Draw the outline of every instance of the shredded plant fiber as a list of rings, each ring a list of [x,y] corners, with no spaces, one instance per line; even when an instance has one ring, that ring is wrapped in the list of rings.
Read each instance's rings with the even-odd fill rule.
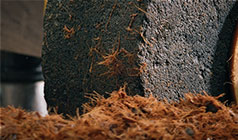
[[[137,95],[132,97],[127,95],[123,88],[118,91],[114,91],[109,98],[105,99],[99,95],[95,95],[91,96],[91,102],[84,105],[85,112],[82,116],[78,115],[69,119],[65,119],[60,115],[54,114],[44,117],[35,112],[27,112],[21,109],[17,109],[12,107],[0,108],[1,113],[0,116],[0,133],[1,139],[41,139],[58,140],[77,139],[81,140],[92,139],[104,140],[108,139],[125,140],[135,139],[140,140],[150,140],[163,139],[167,140],[192,139],[203,139],[207,140],[220,139],[238,140],[238,106],[227,107],[216,99],[220,97],[213,97],[206,95],[196,94],[198,95],[186,94],[185,99],[181,99],[180,103],[169,103],[166,101],[159,101],[151,95],[149,98],[142,97]]]

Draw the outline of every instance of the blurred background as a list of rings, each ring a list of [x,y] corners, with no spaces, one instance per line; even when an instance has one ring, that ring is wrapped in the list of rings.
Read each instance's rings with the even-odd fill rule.
[[[1,10],[1,40],[0,53],[1,57],[0,64],[1,73],[0,98],[0,106],[5,107],[9,105],[16,107],[20,107],[29,111],[38,111],[42,116],[47,115],[47,106],[44,97],[44,91],[43,93],[44,85],[41,64],[41,50],[43,34],[43,18],[44,0],[0,0]]]

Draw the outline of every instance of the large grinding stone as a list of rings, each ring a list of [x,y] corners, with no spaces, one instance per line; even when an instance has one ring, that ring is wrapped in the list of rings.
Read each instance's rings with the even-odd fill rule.
[[[106,95],[112,91],[127,83],[127,92],[131,95],[139,94],[148,96],[151,93],[160,99],[165,98],[171,100],[177,100],[182,97],[187,92],[199,93],[203,90],[212,95],[217,95],[223,93],[230,94],[229,88],[228,63],[233,30],[237,21],[238,9],[237,2],[229,0],[220,0],[194,1],[196,2],[182,0],[176,1],[153,0],[149,1],[141,0],[120,1],[106,0],[102,1],[94,0],[75,0],[71,1],[61,0],[56,1],[48,1],[44,22],[44,41],[42,55],[42,59],[43,71],[45,79],[45,95],[48,105],[52,107],[57,106],[60,113],[74,114],[78,106],[82,111],[81,105],[86,102],[85,93],[91,93],[95,91],[102,95]]]

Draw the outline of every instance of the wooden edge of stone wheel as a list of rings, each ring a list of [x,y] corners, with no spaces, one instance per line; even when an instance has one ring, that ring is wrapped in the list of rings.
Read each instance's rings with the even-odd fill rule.
[[[232,53],[231,68],[231,75],[232,87],[233,95],[235,99],[236,104],[238,104],[238,23],[237,23],[234,36],[233,47]]]

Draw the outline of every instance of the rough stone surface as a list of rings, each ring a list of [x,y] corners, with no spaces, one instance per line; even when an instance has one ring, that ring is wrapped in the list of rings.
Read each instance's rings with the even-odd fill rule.
[[[85,93],[91,93],[95,91],[106,96],[109,96],[104,92],[112,92],[127,83],[127,92],[131,95],[139,94],[143,95],[142,83],[139,76],[140,66],[137,61],[138,44],[142,41],[139,34],[145,14],[138,10],[135,5],[144,9],[145,9],[145,2],[135,1],[137,0],[125,1],[120,1],[104,0],[106,1],[90,0],[89,1],[81,0],[77,1],[49,1],[47,7],[44,22],[44,30],[45,34],[44,41],[42,59],[43,70],[45,77],[45,94],[47,102],[49,106],[59,106],[59,112],[74,113],[77,107],[86,102]],[[126,29],[128,26],[134,30]],[[137,14],[136,16],[132,14]]]
[[[187,92],[200,92],[205,91],[211,95],[217,95],[223,93],[230,94],[229,87],[229,74],[228,63],[233,30],[237,21],[238,7],[237,2],[229,0],[227,1],[223,0],[219,1],[214,0],[200,1],[169,1],[157,0],[145,1],[141,0],[119,1],[113,1],[109,0],[101,1],[93,0],[85,1],[81,0],[67,1],[49,1],[47,7],[44,22],[44,42],[42,56],[42,62],[45,81],[45,94],[48,106],[59,106],[59,112],[74,114],[77,107],[86,102],[85,93],[91,93],[95,91],[103,95],[107,96],[106,92],[110,92],[117,89],[127,83],[127,91],[129,95],[139,94],[142,95],[147,95],[151,93],[161,99],[165,98],[173,100],[177,100]],[[225,99],[230,98],[227,95]]]
[[[232,42],[232,37],[238,17],[238,2],[227,0],[185,1],[161,1],[157,0],[150,3],[147,9],[147,19],[144,24],[144,33],[149,42],[153,45],[151,46],[147,44],[140,45],[140,50],[143,52],[139,55],[142,62],[146,62],[148,72],[142,74],[143,83],[147,96],[150,92],[152,93],[160,98],[164,98],[176,100],[183,96],[184,93],[189,92],[193,92],[200,93],[204,91],[212,95],[218,95],[222,93],[228,94],[222,99],[225,100],[231,97],[230,93],[229,66],[230,51]]]

